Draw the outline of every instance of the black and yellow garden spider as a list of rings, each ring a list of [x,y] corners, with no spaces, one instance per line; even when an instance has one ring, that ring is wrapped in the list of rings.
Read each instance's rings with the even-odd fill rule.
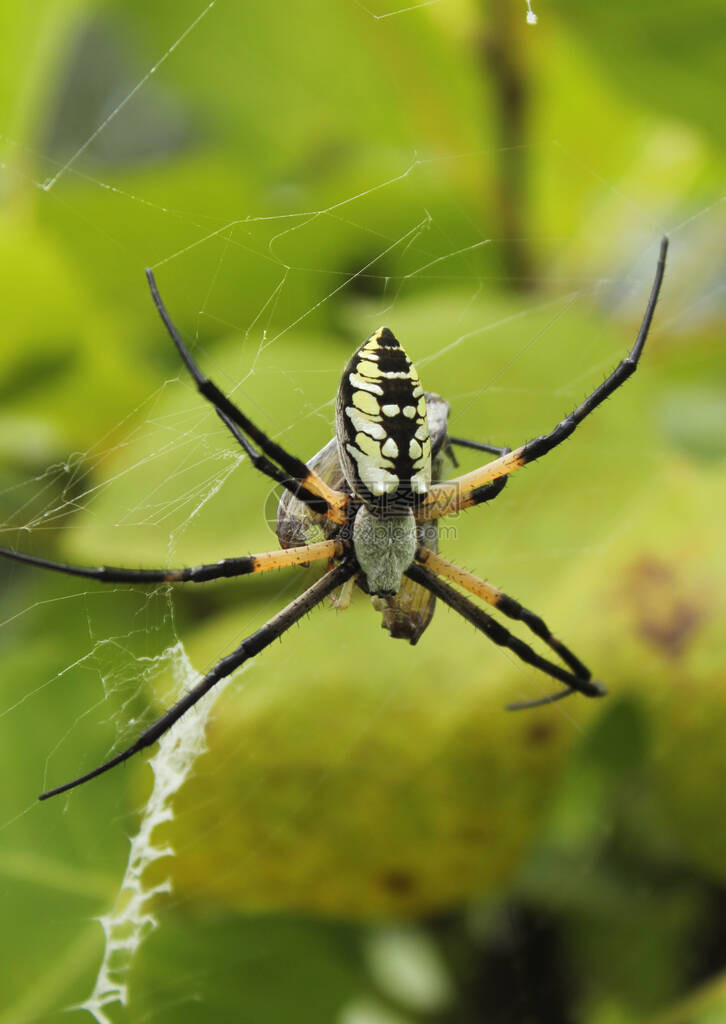
[[[109,583],[149,584],[205,581],[327,560],[326,573],[225,657],[126,749],[86,774],[42,794],[40,800],[65,792],[103,773],[155,742],[217,683],[272,643],[328,595],[341,588],[340,606],[354,583],[370,594],[392,636],[416,642],[429,624],[437,596],[494,642],[563,684],[559,691],[540,699],[509,705],[511,709],[538,707],[577,692],[592,698],[607,692],[580,660],[550,632],[543,620],[506,594],[440,556],[435,548],[437,519],[494,499],[504,487],[511,472],[548,453],[573,433],[576,427],[635,371],[649,331],[664,274],[668,241],[663,237],[654,281],[642,323],[632,350],[600,386],[551,431],[513,450],[447,436],[448,406],[439,396],[424,392],[415,369],[390,330],[380,327],[354,354],[343,373],[338,393],[336,438],[308,463],[293,456],[263,432],[199,370],[165,309],[151,270],[146,270],[153,301],[199,392],[209,401],[256,468],[282,486],[286,493],[279,505],[277,529],[281,550],[180,569],[85,568],[58,563],[2,548],[3,556],[55,571]],[[467,591],[512,619],[521,621],[558,656],[561,666],[541,656],[460,592]],[[453,444],[491,453],[497,458],[470,472],[441,483],[443,457]]]

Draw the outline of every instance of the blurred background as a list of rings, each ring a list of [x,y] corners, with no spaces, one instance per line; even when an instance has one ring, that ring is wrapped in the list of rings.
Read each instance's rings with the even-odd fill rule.
[[[511,660],[444,607],[416,647],[391,639],[362,593],[345,612],[322,606],[233,680],[195,729],[207,748],[162,800],[145,756],[64,797],[39,805],[35,796],[118,752],[186,686],[315,579],[315,568],[177,590],[106,587],[8,562],[0,567],[0,869],[2,908],[0,1024],[80,1020],[334,1024],[711,1024],[726,1020],[726,674],[723,655],[726,475],[725,249],[723,74],[726,52],[722,5],[713,0],[679,4],[536,0],[534,25],[520,0],[355,0],[270,3],[29,0],[0,10],[0,269],[3,342],[0,346],[0,544],[80,564],[186,565],[273,548],[275,499],[189,384],[148,296],[143,267],[153,266],[163,298],[203,367],[272,435],[306,458],[331,438],[337,380],[353,349],[382,322],[393,329],[417,364],[425,387],[450,401],[452,434],[512,447],[554,425],[605,377],[631,345],[644,309],[663,232],[672,238],[665,286],[639,373],[553,454],[515,476],[497,501],[446,523],[441,551],[534,608],[607,684],[611,696],[507,715],[503,705],[551,690],[550,681]]]

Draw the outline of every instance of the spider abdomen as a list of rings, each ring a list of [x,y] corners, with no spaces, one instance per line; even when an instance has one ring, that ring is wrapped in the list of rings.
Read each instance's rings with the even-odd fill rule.
[[[413,504],[417,496],[425,494],[431,485],[431,450],[424,393],[416,369],[390,330],[382,326],[356,351],[343,372],[337,397],[337,437],[340,459],[348,484],[365,505],[379,510],[395,508],[403,510]]]

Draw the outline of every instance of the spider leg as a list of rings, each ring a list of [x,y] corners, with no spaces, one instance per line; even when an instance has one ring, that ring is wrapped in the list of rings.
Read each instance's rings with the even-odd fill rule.
[[[483,451],[502,456],[510,453],[512,448],[493,445],[461,438],[450,437],[448,442],[452,445]],[[504,488],[508,480],[508,475],[504,475],[494,482],[485,485],[479,489],[477,504],[493,500]]]
[[[0,556],[70,575],[82,577],[108,583],[149,584],[167,582],[202,582],[222,578],[238,577],[243,575],[264,572],[293,565],[303,565],[316,560],[339,558],[343,555],[343,545],[340,541],[330,540],[308,545],[254,555],[229,558],[213,563],[178,569],[132,569],[105,566],[99,567],[80,567],[52,561],[0,547]]]
[[[483,500],[488,500],[486,486],[546,454],[571,435],[579,424],[635,372],[651,325],[664,275],[668,241],[667,237],[663,237],[654,279],[645,313],[635,342],[628,356],[622,360],[602,384],[548,434],[537,437],[514,450],[473,471],[446,483],[434,484],[416,514],[421,518],[438,518],[478,504]]]
[[[234,652],[220,660],[199,682],[138,737],[136,741],[123,751],[93,770],[69,782],[41,794],[38,799],[44,800],[72,789],[106,772],[157,741],[162,736],[219,681],[228,676],[245,662],[256,655],[284,633],[331,592],[350,578],[358,570],[355,561],[339,564],[242,642]]]
[[[327,516],[337,522],[345,522],[345,506],[348,501],[348,495],[332,489],[300,459],[290,454],[253,424],[229,398],[210,380],[204,375],[194,361],[169,315],[159,293],[152,270],[147,267],[146,274],[154,304],[188,371],[195,381],[199,391],[215,408],[226,424],[233,423],[254,441],[266,455],[276,463],[306,490],[323,499],[327,504]]]
[[[437,574],[450,580],[482,599],[508,617],[522,622],[537,636],[544,641],[580,679],[591,680],[591,672],[561,641],[554,637],[542,618],[524,607],[517,601],[505,593],[425,547],[421,547],[416,553],[416,561],[425,565]]]
[[[601,684],[589,678],[583,678],[568,671],[542,657],[462,594],[455,590],[434,574],[422,566],[414,563],[406,571],[406,575],[441,599],[496,644],[511,650],[523,661],[539,669],[548,675],[564,683],[570,692],[577,691],[589,697],[599,697],[604,695],[605,691]],[[564,692],[555,695],[556,700],[569,694]],[[548,697],[545,702],[549,703],[554,698]]]
[[[270,461],[263,455],[259,453],[238,428],[224,413],[217,408],[216,412],[220,419],[230,431],[246,453],[253,466],[283,486],[312,510],[324,516],[329,512],[330,507],[325,499],[314,494],[306,488],[296,479],[291,478]]]
[[[573,687],[566,687],[561,690],[554,693],[546,695],[540,698],[518,702],[513,702],[505,705],[505,709],[509,711],[527,710],[548,705],[556,702],[577,692]],[[605,692],[601,693],[604,697]]]
[[[497,446],[472,440],[450,436],[448,440],[450,444],[479,451],[483,451],[500,456],[510,452],[511,448],[504,446]]]

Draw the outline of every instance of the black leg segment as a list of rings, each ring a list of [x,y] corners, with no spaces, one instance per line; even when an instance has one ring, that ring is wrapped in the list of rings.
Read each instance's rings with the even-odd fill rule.
[[[546,454],[572,434],[579,424],[635,372],[650,328],[663,279],[668,245],[668,240],[665,236],[661,242],[658,263],[648,303],[638,335],[630,353],[594,392],[548,434],[536,438],[524,445],[519,449],[521,466]]]
[[[553,635],[542,618],[529,610],[507,594],[502,593],[496,607],[503,614],[515,620],[521,621],[537,636],[544,641],[579,678],[590,680],[592,676],[589,670],[562,642]]]
[[[40,794],[39,800],[44,800],[72,789],[106,772],[157,741],[193,706],[222,679],[228,676],[244,663],[269,645],[329,594],[349,579],[358,570],[355,562],[340,563],[254,633],[245,639],[235,651],[221,660],[187,693],[152,725],[144,731],[132,745],[100,766],[70,782]]]
[[[231,400],[211,381],[201,371],[193,359],[171,318],[160,296],[152,270],[147,267],[146,274],[154,304],[184,364],[196,383],[198,390],[215,408],[223,421],[246,450],[259,469],[281,483],[290,477],[299,484],[311,477],[310,469],[302,460],[290,454],[253,424]],[[267,456],[286,472],[280,476],[274,475],[272,470],[277,470],[267,460],[263,461],[250,445],[242,440],[239,431],[232,430],[232,423],[254,441]],[[297,496],[307,503],[309,493],[305,488],[298,487]],[[323,511],[329,511],[327,500],[318,498],[317,506],[325,505]]]
[[[450,444],[479,451],[485,452],[499,456],[503,455],[512,450],[508,447],[497,446],[486,443],[455,437],[449,437],[448,440]]]
[[[478,505],[492,500],[498,496],[505,487],[509,477],[505,475],[494,481],[471,491],[472,505]],[[461,438],[449,437],[449,444],[484,452],[500,456],[510,453],[512,449],[508,447],[503,447]]]
[[[57,562],[0,547],[0,556],[23,563],[69,575],[93,580],[104,583],[135,584],[177,583],[190,582],[200,583],[218,579],[239,577],[244,575],[297,565],[304,565],[320,559],[340,557],[343,552],[342,544],[331,541],[253,555],[228,558],[214,562],[186,568],[136,569],[109,566],[85,567]]]
[[[168,582],[203,582],[220,578],[241,576],[255,571],[253,557],[227,558],[214,563],[179,569],[132,569],[106,566],[96,567],[82,567],[52,561],[4,548],[0,548],[0,556],[6,558],[73,576],[96,580],[104,583],[149,584]]]
[[[510,649],[523,661],[537,668],[563,683],[572,691],[577,691],[589,697],[599,697],[604,695],[604,689],[600,684],[588,677],[580,677],[543,658],[489,615],[484,612],[466,597],[445,583],[437,576],[417,564],[413,564],[406,572],[407,576],[434,594],[460,614],[497,645]],[[553,699],[549,697],[545,702],[549,702]],[[556,698],[567,694],[563,693]]]
[[[253,466],[267,476],[283,486],[313,511],[325,516],[329,508],[326,500],[313,494],[296,479],[291,478],[256,450],[235,424],[220,410],[216,409],[217,415],[245,451]]]

